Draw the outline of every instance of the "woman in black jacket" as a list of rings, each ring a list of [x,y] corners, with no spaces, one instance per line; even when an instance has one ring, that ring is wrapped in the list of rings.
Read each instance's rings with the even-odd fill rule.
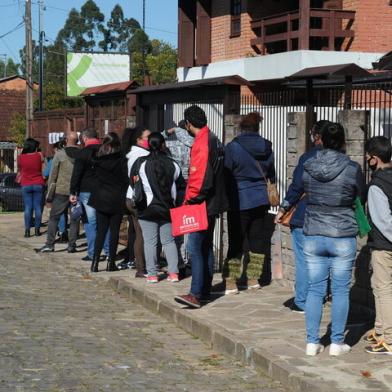
[[[106,135],[93,163],[96,176],[96,182],[88,204],[92,207],[96,209],[97,219],[97,234],[95,244],[94,256],[91,268],[91,272],[98,272],[98,268],[99,260],[107,231],[110,229],[109,257],[106,270],[109,271],[117,271],[118,269],[115,264],[115,260],[119,237],[119,231],[123,215],[125,212],[125,202],[128,183],[127,168],[127,161],[121,150],[121,145],[119,137],[116,133],[112,132]]]
[[[184,181],[182,177],[180,168],[177,163],[165,154],[165,144],[163,136],[159,133],[152,133],[148,138],[150,152],[149,156],[141,157],[133,164],[131,172],[131,182],[133,186],[134,194],[134,198],[138,212],[138,216],[144,239],[144,249],[148,276],[147,283],[157,283],[158,279],[156,267],[157,257],[158,238],[160,239],[168,264],[168,276],[167,280],[171,282],[178,282],[178,253],[174,238],[171,232],[171,228],[170,209],[176,206],[178,188],[184,187]]]

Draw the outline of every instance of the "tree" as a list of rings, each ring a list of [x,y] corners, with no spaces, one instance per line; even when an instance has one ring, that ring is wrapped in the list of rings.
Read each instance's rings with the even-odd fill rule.
[[[61,41],[68,50],[77,51],[91,51],[98,48],[104,37],[104,17],[99,8],[93,0],[88,0],[81,8],[80,12],[73,8],[70,12],[63,28],[59,32],[56,41]]]
[[[22,147],[25,139],[26,125],[26,119],[25,114],[23,114],[19,112],[14,112],[11,119],[10,126],[10,130],[12,141],[16,143],[19,147]]]
[[[15,63],[11,58],[8,58],[7,62],[5,64],[4,61],[0,60],[0,78],[4,77],[5,74],[6,78],[8,76],[18,75],[19,73],[19,69],[20,65]],[[6,68],[5,66],[6,64]]]
[[[151,53],[147,54],[146,60],[147,68],[152,80],[153,84],[159,84],[168,83],[172,82],[176,80],[177,56],[177,51],[169,44],[158,40],[154,40],[150,42],[152,47]]]
[[[129,52],[129,42],[132,38],[136,31],[140,30],[141,28],[140,24],[136,19],[132,18],[129,19],[124,17],[123,8],[118,4],[114,6],[114,7],[111,13],[111,16],[107,23],[108,39],[108,50],[115,50],[121,52]]]

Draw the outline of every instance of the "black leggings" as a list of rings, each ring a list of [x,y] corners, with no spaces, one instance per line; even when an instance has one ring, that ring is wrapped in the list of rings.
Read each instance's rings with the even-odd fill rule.
[[[109,260],[114,261],[116,256],[117,252],[119,237],[119,231],[123,216],[122,214],[108,214],[100,212],[97,209],[96,213],[97,227],[97,234],[95,244],[94,254],[94,258],[100,257],[104,243],[107,231],[110,229],[109,256]]]

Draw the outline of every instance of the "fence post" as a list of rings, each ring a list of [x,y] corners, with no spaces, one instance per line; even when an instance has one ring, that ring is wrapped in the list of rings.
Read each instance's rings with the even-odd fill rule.
[[[219,264],[222,268],[222,262],[225,257],[227,257],[229,249],[229,241],[235,241],[231,242],[236,244],[239,239],[240,235],[240,230],[238,227],[234,230],[230,230],[230,239],[229,236],[229,227],[228,214],[224,213],[222,219],[222,230],[221,234],[222,238],[221,243],[220,262]],[[226,145],[233,140],[235,136],[239,133],[240,128],[239,126],[242,116],[238,114],[226,114],[224,117],[224,126],[225,130],[224,135],[224,140],[221,141]],[[239,236],[238,238],[232,238],[233,234]],[[235,225],[235,221],[230,224]]]
[[[285,227],[275,227],[275,231],[272,240],[272,255],[271,259],[272,267],[272,279],[281,281],[284,285],[293,286],[295,279],[295,261],[292,247],[290,230]],[[306,131],[306,113],[301,112],[295,113],[288,113],[287,146],[286,154],[287,176],[288,184],[292,181],[294,170],[298,162],[299,157],[306,151],[306,142],[307,138]]]
[[[365,149],[365,144],[368,137],[369,127],[369,111],[363,110],[343,110],[338,112],[338,122],[344,127],[346,136],[346,153],[350,158],[360,164],[363,170],[366,170]],[[354,305],[356,311],[367,314],[373,311],[374,307],[374,299],[371,288],[370,281],[370,251],[366,245],[367,241],[366,237],[361,239],[357,236],[357,256],[354,271],[355,280],[352,288],[350,294],[351,305]]]

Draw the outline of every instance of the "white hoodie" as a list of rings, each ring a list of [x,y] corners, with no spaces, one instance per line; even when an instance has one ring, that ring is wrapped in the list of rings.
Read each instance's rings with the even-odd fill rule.
[[[141,147],[137,146],[132,146],[131,150],[130,151],[126,156],[128,160],[127,167],[128,165],[128,175],[130,178],[130,173],[133,165],[138,158],[149,155],[150,153],[149,151]],[[133,190],[131,186],[129,185],[126,197],[131,200],[133,196]]]

